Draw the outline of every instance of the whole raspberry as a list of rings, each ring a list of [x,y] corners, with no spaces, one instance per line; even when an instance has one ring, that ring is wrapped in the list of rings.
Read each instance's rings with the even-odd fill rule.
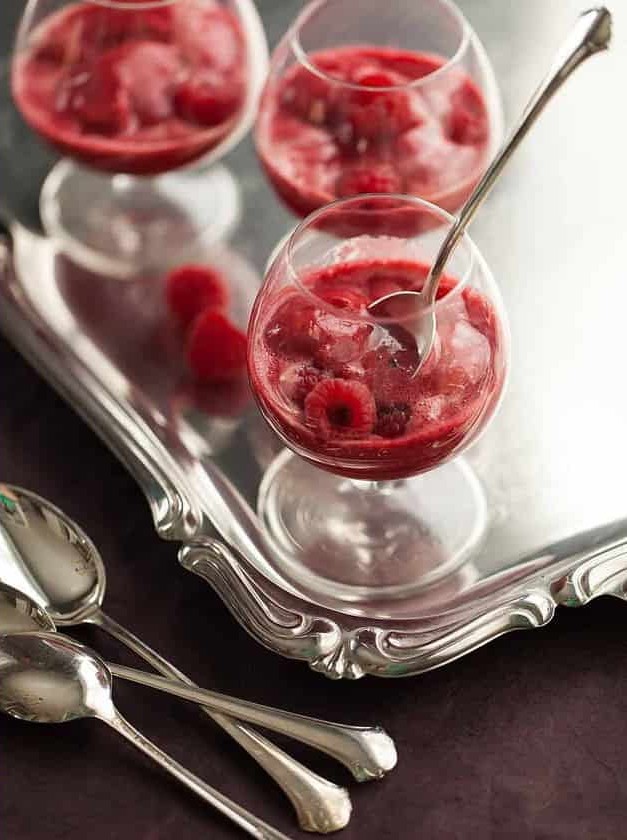
[[[70,115],[78,120],[85,131],[107,135],[124,133],[132,123],[132,110],[129,93],[121,83],[115,62],[110,62],[106,53],[88,68],[79,65],[69,71],[63,78],[57,91],[56,108]]]
[[[193,264],[188,264],[177,267],[168,274],[166,280],[166,298],[169,309],[183,327],[189,326],[194,319],[206,309],[221,309],[226,307],[228,303],[228,291],[224,278],[214,269],[208,266]]]
[[[246,335],[231,323],[223,313],[209,308],[195,320],[189,335],[186,350],[186,357],[189,367],[198,380],[205,382],[218,382],[231,380],[244,373],[246,366],[246,356],[247,342]]]
[[[306,424],[325,440],[334,437],[364,437],[371,433],[376,419],[376,408],[373,396],[368,387],[362,383],[338,379],[327,379],[319,383],[306,397],[304,407]]]
[[[198,74],[180,83],[174,93],[174,104],[177,115],[186,120],[205,126],[217,126],[234,116],[242,103],[243,95],[242,85],[235,79],[228,82],[216,72],[208,70]]]

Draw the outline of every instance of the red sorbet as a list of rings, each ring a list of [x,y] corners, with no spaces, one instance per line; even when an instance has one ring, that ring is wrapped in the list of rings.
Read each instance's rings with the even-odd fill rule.
[[[27,49],[15,58],[11,88],[18,108],[30,126],[62,153],[101,170],[137,174],[158,174],[191,162],[211,150],[233,130],[245,98],[246,78],[245,44],[238,21],[231,11],[218,3],[182,0],[173,4],[145,9],[110,8],[87,2],[73,4],[47,17],[31,34]]]
[[[337,198],[372,192],[386,192],[416,195],[453,212],[471,192],[486,164],[489,142],[489,120],[484,98],[472,79],[460,69],[452,68],[437,74],[447,61],[439,56],[376,46],[352,46],[313,52],[308,60],[324,75],[320,76],[300,64],[290,66],[283,76],[269,82],[264,93],[256,130],[256,140],[259,157],[278,194],[295,213],[304,216]]]
[[[251,322],[248,361],[251,385],[264,416],[289,446],[315,464],[338,474],[370,480],[394,479],[414,475],[438,465],[467,446],[484,428],[498,401],[505,378],[504,334],[494,308],[480,292],[472,288],[457,289],[455,279],[443,277],[439,291],[436,345],[417,376],[412,377],[418,358],[414,338],[400,323],[374,324],[365,313],[369,302],[394,289],[421,289],[428,272],[428,265],[406,260],[365,260],[315,269],[301,280],[301,288],[285,288],[269,298],[259,297]]]

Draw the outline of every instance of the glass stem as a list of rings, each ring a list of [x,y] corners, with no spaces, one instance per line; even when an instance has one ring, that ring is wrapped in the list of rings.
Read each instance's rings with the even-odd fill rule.
[[[346,478],[346,489],[356,490],[360,493],[370,495],[389,495],[397,490],[405,483],[405,479],[385,480],[374,481],[351,478]]]

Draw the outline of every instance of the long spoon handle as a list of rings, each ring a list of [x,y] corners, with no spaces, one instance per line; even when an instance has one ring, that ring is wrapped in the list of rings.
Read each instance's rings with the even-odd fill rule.
[[[519,121],[477,185],[442,243],[424,287],[424,294],[428,304],[432,304],[435,299],[440,276],[448,259],[476,212],[483,202],[503,169],[544,108],[566,80],[582,63],[596,53],[608,48],[611,38],[611,14],[606,8],[600,7],[582,13],[566,40],[556,54],[552,67],[528,103]]]
[[[348,792],[343,788],[318,775],[294,759],[266,738],[244,724],[225,715],[202,706],[202,710],[209,716],[226,732],[270,775],[286,794],[295,809],[300,826],[304,830],[321,833],[327,833],[338,830],[346,826],[350,818],[352,807]],[[100,610],[90,617],[90,621],[124,644],[165,677],[190,687],[195,687],[194,682],[130,631]]]
[[[230,715],[301,741],[331,756],[346,766],[358,781],[379,777],[396,765],[397,756],[393,740],[380,727],[358,727],[329,722],[253,703],[202,689],[187,687],[152,674],[118,665],[106,663],[114,675],[176,696],[185,700],[207,706],[212,710]]]
[[[117,712],[111,716],[101,718],[127,740],[201,798],[252,836],[261,840],[290,840],[285,835],[258,818],[207,784],[184,767],[146,738]]]

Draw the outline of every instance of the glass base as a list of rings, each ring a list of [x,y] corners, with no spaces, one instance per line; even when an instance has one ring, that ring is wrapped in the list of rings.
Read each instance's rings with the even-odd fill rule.
[[[228,236],[240,218],[239,190],[233,175],[220,164],[203,170],[180,170],[156,177],[142,178],[122,174],[108,175],[83,167],[65,158],[51,170],[45,181],[40,198],[40,211],[45,231],[74,262],[91,271],[125,280],[143,272],[161,272],[185,260],[188,250],[202,241],[205,246]]]
[[[486,499],[480,483],[465,461],[458,459],[417,477],[391,482],[365,482],[339,477],[312,466],[288,450],[283,450],[265,473],[259,492],[258,512],[270,548],[287,579],[314,593],[333,599],[353,602],[408,597],[457,570],[477,549],[487,528],[488,517]]]

